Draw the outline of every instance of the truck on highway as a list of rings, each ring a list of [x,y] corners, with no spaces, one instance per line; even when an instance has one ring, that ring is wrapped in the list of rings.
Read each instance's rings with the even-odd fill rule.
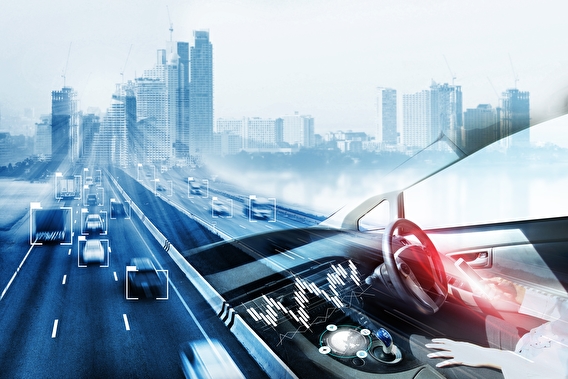
[[[71,209],[64,209],[58,208],[56,209],[35,209],[32,214],[31,231],[31,238],[32,242],[45,243],[58,243],[66,241],[66,237],[70,235],[70,227]]]
[[[68,177],[62,177],[57,180],[56,184],[57,198],[66,199],[70,199],[79,198],[81,193],[81,176],[70,176]]]

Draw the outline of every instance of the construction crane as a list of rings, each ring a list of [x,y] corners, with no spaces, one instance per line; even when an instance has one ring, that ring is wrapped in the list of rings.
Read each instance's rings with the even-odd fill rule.
[[[519,80],[519,78],[514,68],[511,56],[509,53],[509,59],[510,63],[514,78],[514,88],[517,89],[517,83]]]
[[[444,54],[443,57],[444,59],[452,78],[452,86],[454,85],[454,81],[456,78],[456,76],[454,72],[452,71],[446,58]]]
[[[170,26],[169,30],[170,32],[170,42],[173,41],[173,22],[172,24],[169,11],[169,7],[166,5],[168,16],[168,18]]]
[[[121,84],[123,84],[123,77],[124,73],[129,57],[132,48],[132,44],[131,43],[124,66],[121,72],[120,71],[121,79]]]
[[[489,82],[497,98],[497,102],[499,103],[500,97],[497,91],[489,77],[487,77],[487,79]]]
[[[67,71],[70,54],[72,42],[70,42],[70,46],[69,47],[67,59],[66,63],[65,68],[61,76],[63,79],[63,86],[65,89],[66,85],[66,73]]]

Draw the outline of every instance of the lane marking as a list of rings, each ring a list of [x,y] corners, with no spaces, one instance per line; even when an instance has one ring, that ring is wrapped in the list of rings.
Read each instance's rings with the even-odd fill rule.
[[[126,330],[129,331],[130,329],[130,328],[127,316],[126,314],[123,314],[123,318]]]
[[[62,285],[65,285],[66,283],[66,279],[67,275],[65,275],[63,276]]]
[[[53,327],[52,332],[51,338],[56,338],[58,325],[58,319],[55,319]]]
[[[69,248],[68,253],[68,255],[71,255],[72,250],[73,249]]]
[[[0,300],[2,300],[12,283],[15,278],[26,260],[28,256],[34,247],[36,245],[32,245],[29,249],[25,256],[16,270],[0,296]]]
[[[113,272],[115,281],[118,281],[118,279],[116,271]]]

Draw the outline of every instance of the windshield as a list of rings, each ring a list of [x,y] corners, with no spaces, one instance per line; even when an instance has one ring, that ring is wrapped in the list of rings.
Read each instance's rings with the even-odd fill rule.
[[[467,225],[557,217],[568,215],[568,199],[565,195],[568,179],[565,174],[568,169],[568,135],[565,131],[568,121],[567,115],[539,124],[515,134],[513,138],[529,142],[520,146],[508,146],[505,141],[498,141],[404,191],[405,215],[425,227],[440,227],[452,225]]]

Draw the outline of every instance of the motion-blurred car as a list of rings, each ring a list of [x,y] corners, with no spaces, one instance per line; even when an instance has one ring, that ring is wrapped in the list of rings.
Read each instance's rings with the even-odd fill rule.
[[[244,216],[250,219],[269,220],[274,219],[276,210],[275,204],[268,199],[264,198],[251,198],[244,201],[243,212]]]
[[[464,144],[443,134],[391,173],[380,177],[381,193],[342,208],[318,226],[268,232],[199,248],[183,256],[251,328],[251,337],[240,339],[259,361],[275,356],[264,369],[282,367],[281,376],[286,376],[289,370],[300,378],[439,378],[444,376],[435,366],[436,362],[413,350],[413,337],[444,337],[489,347],[488,324],[497,320],[519,335],[558,317],[568,317],[557,304],[568,304],[568,138],[568,116],[563,116],[503,136],[500,124],[474,131],[476,138]],[[494,281],[506,283],[504,294],[496,297],[488,290],[498,288]],[[545,305],[535,306],[518,299],[522,295],[531,300],[539,297]],[[267,347],[262,353],[254,353],[259,344],[256,337]],[[566,367],[566,362],[562,360],[549,363]],[[480,370],[477,377],[486,377]]]
[[[128,284],[129,288],[128,295],[130,297],[142,297],[151,298],[163,296],[163,285],[162,280],[159,275],[152,260],[146,257],[140,257],[138,258],[132,258],[130,262],[129,266],[136,266],[135,270],[128,271]]]
[[[96,239],[88,239],[83,247],[82,260],[83,264],[98,263],[103,264],[105,261],[105,253],[104,249],[100,240]]]
[[[100,215],[98,214],[88,214],[85,220],[85,231],[92,234],[97,233],[102,233],[104,230],[103,221]]]
[[[187,342],[181,345],[179,353],[183,372],[187,379],[245,379],[244,375],[218,340],[198,340],[200,341]]]
[[[211,209],[213,217],[214,216],[226,216],[230,215],[230,211],[226,204],[218,199],[213,199]]]

